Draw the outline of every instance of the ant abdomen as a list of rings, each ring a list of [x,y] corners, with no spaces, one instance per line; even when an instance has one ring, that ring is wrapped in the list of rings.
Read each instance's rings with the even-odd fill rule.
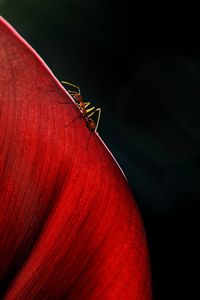
[[[90,119],[89,118],[86,122],[86,124],[87,128],[91,131],[95,131],[96,127],[96,124],[94,120]]]

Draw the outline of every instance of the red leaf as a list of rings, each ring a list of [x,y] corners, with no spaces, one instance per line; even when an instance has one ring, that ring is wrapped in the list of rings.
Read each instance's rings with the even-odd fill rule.
[[[146,300],[151,298],[148,255],[145,236],[139,213],[126,180],[115,161],[97,134],[92,133],[87,150],[87,143],[90,133],[83,119],[78,119],[68,127],[64,127],[81,114],[68,94],[34,50],[26,43],[4,19],[0,17],[0,163],[0,237],[0,275],[2,296],[6,299],[130,299],[141,299]],[[66,105],[59,104],[66,101]]]

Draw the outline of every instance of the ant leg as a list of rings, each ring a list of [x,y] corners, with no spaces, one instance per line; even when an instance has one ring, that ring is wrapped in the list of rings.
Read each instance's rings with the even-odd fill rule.
[[[94,111],[90,114],[87,116],[90,117],[96,113],[97,111],[98,113],[98,114],[96,126],[95,130],[96,132],[99,124],[101,112],[101,108],[96,108],[98,109],[94,109],[96,110]]]
[[[65,81],[61,81],[61,83],[63,83],[67,85],[71,86],[77,89],[79,94],[80,94],[80,88],[79,87],[75,85]]]
[[[80,94],[76,92],[71,90],[67,90],[68,93],[73,94],[78,94],[78,95]]]
[[[90,102],[84,102],[85,106],[86,109],[90,104]]]
[[[96,111],[95,107],[92,107],[86,110],[87,114],[91,112],[92,111],[94,111],[95,112]],[[95,111],[93,110],[95,109]],[[90,115],[92,115],[91,113]],[[88,105],[87,104],[87,106],[88,106]],[[88,116],[89,116],[89,115],[88,114]]]

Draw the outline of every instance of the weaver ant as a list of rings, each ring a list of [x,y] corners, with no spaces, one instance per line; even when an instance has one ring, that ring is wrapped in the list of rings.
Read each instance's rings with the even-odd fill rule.
[[[77,89],[77,91],[69,90],[67,90],[73,98],[78,107],[81,112],[84,119],[85,119],[87,128],[92,132],[96,132],[98,127],[101,113],[101,108],[95,108],[94,106],[90,108],[89,109],[90,102],[84,102],[83,98],[80,92],[80,88],[79,87],[75,85],[65,81],[61,81],[62,83],[70,86]],[[90,117],[93,115],[98,112],[97,122],[96,122]],[[68,126],[76,120],[78,118],[75,118],[71,123],[66,126]]]

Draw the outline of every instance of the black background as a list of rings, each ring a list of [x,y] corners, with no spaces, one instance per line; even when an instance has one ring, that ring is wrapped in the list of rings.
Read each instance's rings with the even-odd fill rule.
[[[170,299],[197,299],[198,285],[198,255],[199,224],[198,220],[200,209],[199,201],[200,191],[199,179],[200,171],[200,111],[199,107],[200,97],[200,47],[199,43],[200,33],[198,21],[198,10],[194,8],[189,17],[188,6],[185,11],[171,7],[146,6],[144,2],[140,8],[133,5],[131,1],[125,0],[121,2],[112,0],[72,0],[46,1],[32,0],[26,1],[0,0],[0,12],[39,53],[52,70],[58,79],[72,82],[80,86],[84,97],[103,109],[99,129],[99,133],[114,154],[127,176],[134,193],[144,221],[149,245],[152,270],[153,292],[155,300]]]

